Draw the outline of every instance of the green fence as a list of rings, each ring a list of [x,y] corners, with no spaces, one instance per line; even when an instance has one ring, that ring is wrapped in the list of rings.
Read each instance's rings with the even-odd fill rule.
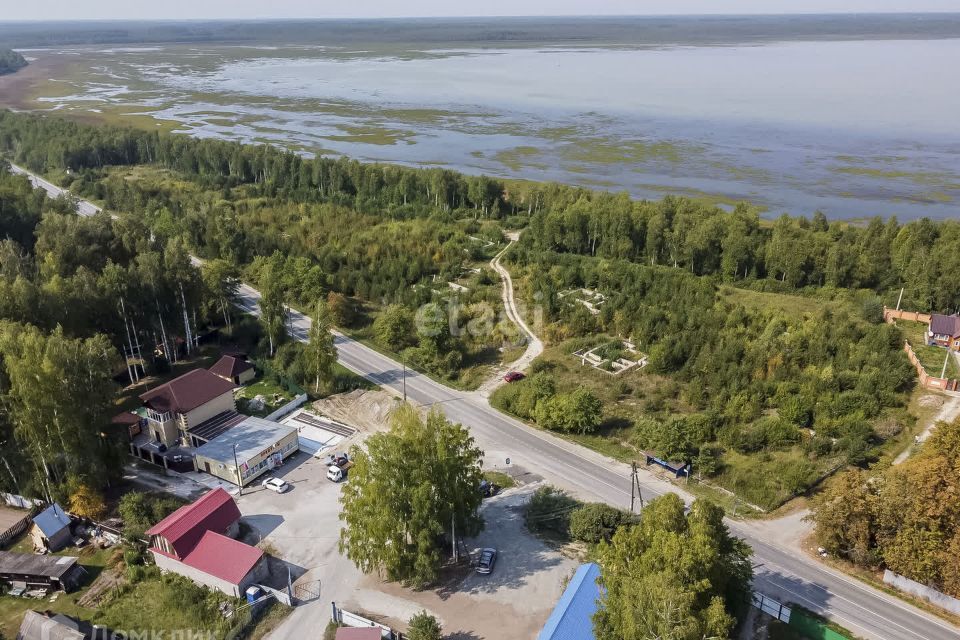
[[[849,637],[829,628],[825,622],[809,615],[799,608],[793,608],[791,615],[789,625],[793,630],[811,640],[849,640]]]

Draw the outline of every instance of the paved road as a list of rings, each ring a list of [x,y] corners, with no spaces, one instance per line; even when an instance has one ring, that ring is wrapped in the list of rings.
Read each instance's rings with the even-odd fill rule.
[[[728,521],[731,529],[753,546],[756,569],[755,587],[765,594],[798,603],[830,618],[862,637],[880,640],[937,640],[960,639],[960,629],[886,594],[829,568],[790,547],[783,547],[748,522]],[[628,507],[630,502],[629,469],[625,465],[530,427],[495,410],[479,395],[453,390],[423,375],[408,371],[406,377],[406,394],[413,403],[441,408],[450,419],[469,427],[477,442],[488,453],[488,465],[492,456],[510,457],[512,463],[542,475],[551,481],[579,494],[620,507]],[[381,386],[400,392],[404,372],[400,364],[341,334],[335,337],[340,362],[347,368]],[[295,339],[306,340],[310,319],[295,311],[290,312],[290,332]],[[240,291],[240,307],[255,314],[260,294],[245,284]],[[673,488],[650,477],[643,484],[643,498],[648,500]],[[63,190],[33,175],[32,181],[56,198]],[[91,203],[81,202],[77,211],[83,216],[100,210]]]

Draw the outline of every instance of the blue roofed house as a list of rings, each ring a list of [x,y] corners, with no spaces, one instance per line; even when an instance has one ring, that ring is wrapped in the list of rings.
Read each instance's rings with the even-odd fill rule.
[[[71,519],[58,503],[53,503],[40,513],[33,517],[33,524],[30,530],[30,536],[33,541],[35,548],[55,552],[68,545],[72,539],[70,527]]]
[[[602,593],[597,581],[600,574],[599,566],[593,563],[580,565],[555,608],[538,636],[538,640],[594,640],[592,617],[599,607],[598,600]]]

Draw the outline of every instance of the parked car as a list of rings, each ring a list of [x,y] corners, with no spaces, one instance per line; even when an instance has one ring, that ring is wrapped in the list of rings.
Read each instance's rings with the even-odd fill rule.
[[[342,468],[336,465],[328,465],[327,478],[334,482],[339,482],[347,478],[347,468]]]
[[[497,550],[492,548],[483,548],[480,553],[480,557],[476,567],[476,572],[480,574],[490,574],[493,570],[497,557]]]
[[[326,460],[327,466],[336,466],[342,468],[346,468],[350,466],[350,461],[348,455],[345,453],[339,453],[337,454],[329,455]]]
[[[287,491],[291,488],[291,485],[282,479],[272,477],[262,481],[262,486],[267,489],[274,491],[278,493],[283,493]]]
[[[511,371],[504,376],[503,380],[509,383],[518,381],[523,379],[526,377],[523,373],[516,371]]]

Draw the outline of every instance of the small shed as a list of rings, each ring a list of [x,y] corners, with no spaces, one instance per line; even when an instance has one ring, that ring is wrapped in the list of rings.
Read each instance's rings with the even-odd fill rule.
[[[220,377],[239,385],[245,384],[253,380],[256,374],[253,364],[239,356],[229,355],[224,355],[208,370],[212,373]]]
[[[79,586],[85,571],[78,563],[78,558],[70,556],[40,555],[0,551],[0,580],[8,584],[21,583],[28,588],[43,588],[56,589],[70,592]]]
[[[30,535],[35,548],[55,552],[67,546],[72,540],[70,528],[72,521],[59,504],[53,503],[33,518],[33,525],[30,530]]]
[[[81,629],[81,624],[71,618],[60,614],[54,615],[39,613],[29,609],[25,614],[17,635],[17,640],[85,640],[89,635]]]

